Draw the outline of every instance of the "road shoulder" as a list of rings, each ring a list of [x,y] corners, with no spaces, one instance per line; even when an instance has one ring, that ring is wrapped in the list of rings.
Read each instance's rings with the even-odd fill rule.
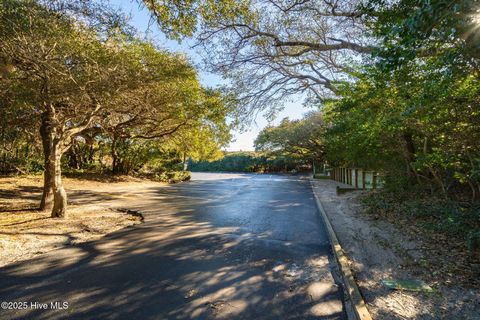
[[[336,234],[339,242],[348,259],[348,263],[368,309],[374,319],[457,319],[480,319],[479,309],[480,297],[478,291],[453,285],[449,287],[429,283],[434,289],[433,293],[419,292],[393,291],[386,288],[381,284],[381,280],[388,279],[414,279],[425,280],[408,264],[413,260],[418,260],[422,258],[421,244],[404,233],[396,226],[382,220],[376,220],[362,213],[362,208],[357,199],[360,191],[353,192],[341,195],[336,194],[337,182],[329,180],[312,180],[312,188]]]
[[[320,199],[315,189],[314,180],[311,181],[313,191],[319,212],[327,230],[330,240],[332,248],[332,251],[338,264],[338,266],[343,282],[346,298],[347,309],[352,309],[353,312],[349,312],[349,319],[364,320],[371,320],[372,318],[366,306],[365,302],[357,285],[350,267],[348,258],[345,254],[340,244],[334,229],[327,215]]]

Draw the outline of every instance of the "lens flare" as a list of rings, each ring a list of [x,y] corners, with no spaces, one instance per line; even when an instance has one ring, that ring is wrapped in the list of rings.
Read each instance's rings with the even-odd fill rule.
[[[478,29],[479,26],[480,28],[480,9],[478,9],[475,14],[472,15],[472,21]]]
[[[464,37],[467,41],[472,42],[478,43],[480,39],[480,8],[474,11],[475,12],[468,16],[469,20],[469,26],[464,35]]]

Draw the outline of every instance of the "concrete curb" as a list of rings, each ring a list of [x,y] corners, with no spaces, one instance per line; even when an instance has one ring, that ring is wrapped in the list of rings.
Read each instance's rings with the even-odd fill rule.
[[[315,192],[313,182],[310,178],[311,187],[315,198],[317,206],[325,224],[332,247],[332,250],[338,263],[340,271],[345,287],[346,292],[354,310],[357,320],[373,320],[367,308],[364,300],[355,281],[351,270],[348,263],[348,259],[342,249],[337,237],[320,200]]]

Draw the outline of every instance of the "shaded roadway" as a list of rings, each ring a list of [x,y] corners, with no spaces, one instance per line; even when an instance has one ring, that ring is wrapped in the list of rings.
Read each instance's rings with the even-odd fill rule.
[[[29,307],[24,310],[0,310],[0,319],[255,319],[345,319],[342,287],[337,281],[336,270],[325,228],[318,215],[309,181],[296,176],[232,174],[195,174],[192,182],[167,186],[149,186],[144,189],[121,191],[133,196],[113,205],[139,210],[145,215],[145,223],[113,233],[99,240],[50,252],[32,260],[11,265],[0,269],[0,301],[27,302]],[[78,202],[101,202],[105,199],[94,190],[71,196]],[[68,309],[59,310],[52,309],[51,302],[68,302]],[[39,309],[44,302],[47,306],[47,310]],[[33,301],[41,304],[32,306]]]

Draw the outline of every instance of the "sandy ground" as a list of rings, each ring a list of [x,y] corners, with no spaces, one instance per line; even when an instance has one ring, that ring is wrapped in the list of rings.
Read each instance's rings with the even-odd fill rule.
[[[42,178],[37,176],[32,177],[20,177],[0,178],[0,267],[14,262],[30,259],[35,256],[66,245],[73,245],[101,238],[104,235],[129,226],[141,223],[141,216],[135,215],[112,208],[108,205],[75,200],[85,192],[106,192],[112,190],[112,181],[103,182],[77,179],[64,179],[68,194],[76,191],[77,197],[73,196],[69,199],[68,217],[64,219],[51,219],[49,213],[37,211],[41,192]],[[132,184],[141,184],[141,181],[131,180],[124,178],[118,178],[115,182],[115,187],[120,187]]]
[[[339,183],[329,180],[314,180],[314,189],[321,201],[343,248],[351,262],[351,268],[373,318],[379,320],[402,319],[459,319],[471,320],[480,319],[480,291],[476,282],[466,286],[456,285],[456,281],[448,280],[444,281],[436,280],[434,268],[425,266],[431,263],[439,263],[439,258],[431,260],[427,244],[422,242],[422,238],[410,230],[406,230],[401,227],[365,214],[357,199],[360,191],[351,192],[341,195],[336,195],[336,187]],[[385,288],[380,282],[384,279],[414,279],[423,280],[435,290],[429,293],[424,292],[396,291]],[[444,255],[443,264],[438,265],[438,270],[450,263],[449,259],[453,259],[454,255]]]

